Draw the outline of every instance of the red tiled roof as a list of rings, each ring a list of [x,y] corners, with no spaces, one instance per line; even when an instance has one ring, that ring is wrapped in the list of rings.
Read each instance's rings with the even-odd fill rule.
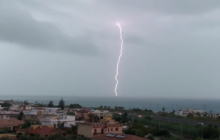
[[[4,127],[13,126],[18,126],[24,124],[24,121],[19,120],[15,119],[4,119],[0,120],[0,127]]]
[[[104,135],[97,135],[93,136],[93,139],[100,140],[122,140],[122,139],[122,138],[111,137],[107,137],[104,133]],[[133,135],[127,135],[127,133],[125,139],[124,137],[123,140],[150,140],[145,138],[144,138]]]
[[[83,114],[85,120],[89,120],[89,118],[88,113],[78,113],[77,116],[77,118],[82,117]]]
[[[31,130],[27,131],[31,134],[45,134],[43,135],[56,134],[62,133],[65,131],[58,129],[53,128],[46,126],[41,126],[41,127]]]

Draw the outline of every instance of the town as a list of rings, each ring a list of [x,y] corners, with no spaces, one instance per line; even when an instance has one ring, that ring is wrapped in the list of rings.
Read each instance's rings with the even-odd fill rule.
[[[34,103],[30,103],[27,101],[0,100],[0,140],[42,140],[46,139],[61,140],[116,140],[120,139],[131,140],[164,140],[193,139],[214,139],[220,137],[219,128],[219,114],[208,113],[203,110],[181,109],[177,112],[166,112],[164,106],[161,111],[155,112],[151,110],[135,108],[127,110],[120,106],[116,106],[112,108],[108,106],[90,107],[83,107],[79,104],[75,104],[65,105],[65,100],[61,98],[58,105],[54,105],[52,100],[48,104]]]

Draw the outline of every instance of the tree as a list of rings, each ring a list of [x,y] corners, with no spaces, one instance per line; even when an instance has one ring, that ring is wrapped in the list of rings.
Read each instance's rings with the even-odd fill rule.
[[[73,112],[68,112],[65,114],[70,115],[75,115],[75,113]]]
[[[1,138],[0,139],[1,140],[11,140],[7,137],[3,137]]]
[[[126,123],[128,120],[128,113],[126,111],[122,114],[122,118],[121,116],[122,120],[121,119],[122,123]]]
[[[159,131],[154,132],[153,135],[156,136],[161,136],[170,137],[171,136],[168,130],[166,129],[159,129]]]
[[[25,99],[24,104],[27,105],[29,104],[27,99],[26,101]]]
[[[188,113],[187,116],[187,118],[193,118],[194,116],[192,113]]]
[[[17,119],[19,120],[23,120],[22,119],[24,115],[23,111],[21,111],[18,115]]]
[[[28,120],[26,120],[24,124],[23,123],[22,128],[29,128],[31,126],[31,122]]]
[[[144,137],[146,135],[142,132],[144,131],[139,130],[136,130],[135,135],[140,137]]]
[[[121,115],[115,113],[114,115],[113,113],[113,119],[117,122],[121,122],[121,118],[122,120]]]
[[[64,129],[65,125],[64,127],[64,123],[62,123],[58,122],[58,128],[60,129]]]
[[[162,109],[163,113],[165,111],[165,107],[163,107]]]
[[[150,130],[149,132],[148,128],[146,128],[144,124],[140,123],[133,123],[132,126],[131,124],[127,130],[125,130],[125,134],[129,134],[136,135],[142,137],[143,137],[147,134],[149,134]]]
[[[195,114],[200,117],[202,115],[198,112]]]
[[[79,104],[70,104],[69,108],[81,108],[83,107]]]
[[[73,134],[76,135],[77,135],[78,126],[76,125],[72,125],[71,128]]]
[[[60,110],[64,110],[65,104],[64,100],[63,99],[62,97],[60,101],[59,100],[59,105],[58,106],[62,109]]]
[[[89,115],[88,113],[89,118],[89,122],[99,122],[99,120],[98,116],[95,115],[90,113]]]
[[[2,108],[3,107],[7,107],[7,108],[11,107],[12,104],[8,103],[9,102],[5,102],[0,104]]]
[[[103,106],[102,105],[98,108],[103,109]]]
[[[54,107],[53,101],[51,100],[48,105],[48,107]]]

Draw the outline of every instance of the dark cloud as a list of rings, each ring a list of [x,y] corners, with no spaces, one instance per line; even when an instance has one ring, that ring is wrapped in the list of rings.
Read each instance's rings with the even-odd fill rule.
[[[206,12],[214,10],[219,8],[220,6],[220,1],[218,0],[214,0],[211,2],[206,0],[202,0],[196,1],[197,0],[189,1],[183,0],[179,1],[173,0],[165,0],[167,1],[161,0],[152,0],[154,1],[139,0],[134,2],[133,0],[124,0],[116,1],[102,0],[104,1],[99,1],[103,4],[105,4],[121,10],[124,14],[124,12],[128,12],[130,13],[132,11],[137,13],[141,11],[145,12],[146,13],[150,12],[150,13],[178,15],[191,15],[196,14],[194,15],[201,14],[206,13]]]
[[[89,37],[84,32],[84,36],[71,37],[67,35],[63,32],[57,27],[54,24],[40,21],[38,21],[31,16],[32,15],[28,13],[23,10],[17,6],[10,6],[5,4],[5,5],[0,6],[0,40],[3,41],[12,43],[31,48],[48,49],[56,50],[61,51],[65,51],[84,54],[94,54],[98,53],[98,51],[97,47]]]
[[[8,42],[11,45],[1,43],[0,67],[1,71],[0,76],[4,80],[0,81],[2,93],[18,92],[28,94],[34,91],[43,94],[52,95],[59,92],[64,94],[91,95],[114,95],[115,77],[115,68],[120,48],[120,44],[119,31],[116,22],[120,22],[123,28],[124,50],[120,65],[119,74],[119,85],[118,90],[120,95],[150,96],[165,97],[197,97],[203,94],[205,98],[208,92],[214,97],[219,97],[219,74],[220,69],[219,64],[219,43],[220,22],[219,18],[220,10],[220,0],[215,0],[211,1],[205,0],[151,0],[67,0],[63,1],[59,0],[49,0],[45,1],[35,0],[24,0],[16,1],[10,0],[0,1],[0,41]],[[84,57],[84,55],[65,55],[73,52],[80,54],[98,54],[105,57]],[[22,46],[39,49],[46,49],[51,51],[37,51],[33,49],[25,49],[17,46]],[[53,50],[66,52],[64,53],[49,53]],[[8,49],[9,46],[14,49]]]

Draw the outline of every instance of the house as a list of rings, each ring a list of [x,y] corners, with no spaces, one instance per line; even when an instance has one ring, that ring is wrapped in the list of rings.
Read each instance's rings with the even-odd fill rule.
[[[44,125],[53,125],[57,127],[59,123],[64,123],[64,127],[72,127],[70,126],[75,125],[75,116],[71,115],[56,116],[54,115],[55,116],[50,116],[43,118],[40,119],[40,123]]]
[[[194,115],[198,114],[202,115],[206,112],[203,110],[197,110],[189,108],[187,109],[180,109],[178,113],[175,115],[184,116],[188,116],[186,115],[190,113]]]
[[[0,119],[0,129],[7,128],[8,128],[12,131],[14,131],[20,128],[22,124],[23,126],[24,122],[20,120],[14,119]]]
[[[76,118],[78,121],[81,117],[81,120],[86,120],[87,122],[90,118],[89,117],[89,113],[77,113]]]
[[[103,117],[103,118],[107,116],[112,116],[112,113],[108,112],[110,111],[105,110],[101,111],[103,110],[96,110],[93,112],[91,112],[100,118]]]
[[[1,119],[7,118],[8,120],[8,118],[12,119],[16,119],[19,113],[20,112],[8,111],[0,111],[0,119],[3,118]]]
[[[125,134],[127,135],[123,134],[116,134],[110,133],[108,134],[96,135],[92,137],[92,140],[150,140],[145,138],[144,138],[133,135],[131,135]]]
[[[10,111],[19,112],[22,110],[18,107],[21,105],[17,105],[13,104],[12,105],[9,109]]]
[[[11,119],[9,118],[11,117],[6,114],[0,114],[0,119]]]
[[[18,109],[19,107],[19,110],[31,110],[33,108],[29,105],[27,105],[21,104],[23,105],[19,105]]]
[[[122,134],[122,130],[123,124],[117,123],[113,120],[110,120],[106,122],[95,123],[87,122],[81,123],[77,123],[78,125],[78,134],[80,134],[90,138],[98,134],[105,134],[109,133]]]
[[[74,111],[76,118],[76,120],[82,119],[83,120],[87,120],[88,122],[89,118],[90,111],[85,109],[79,109]]]
[[[29,136],[32,137],[30,136],[35,136],[35,135],[39,136],[39,135],[43,137],[49,137],[51,135],[59,134],[63,135],[67,135],[65,131],[63,130],[57,129],[53,127],[55,126],[51,125],[47,126],[43,125],[32,125],[28,130],[26,129],[21,129],[17,130],[16,135],[17,133],[18,137],[21,135],[25,135],[23,134],[28,133]]]
[[[0,110],[4,109],[3,106],[2,108],[0,104]]]

